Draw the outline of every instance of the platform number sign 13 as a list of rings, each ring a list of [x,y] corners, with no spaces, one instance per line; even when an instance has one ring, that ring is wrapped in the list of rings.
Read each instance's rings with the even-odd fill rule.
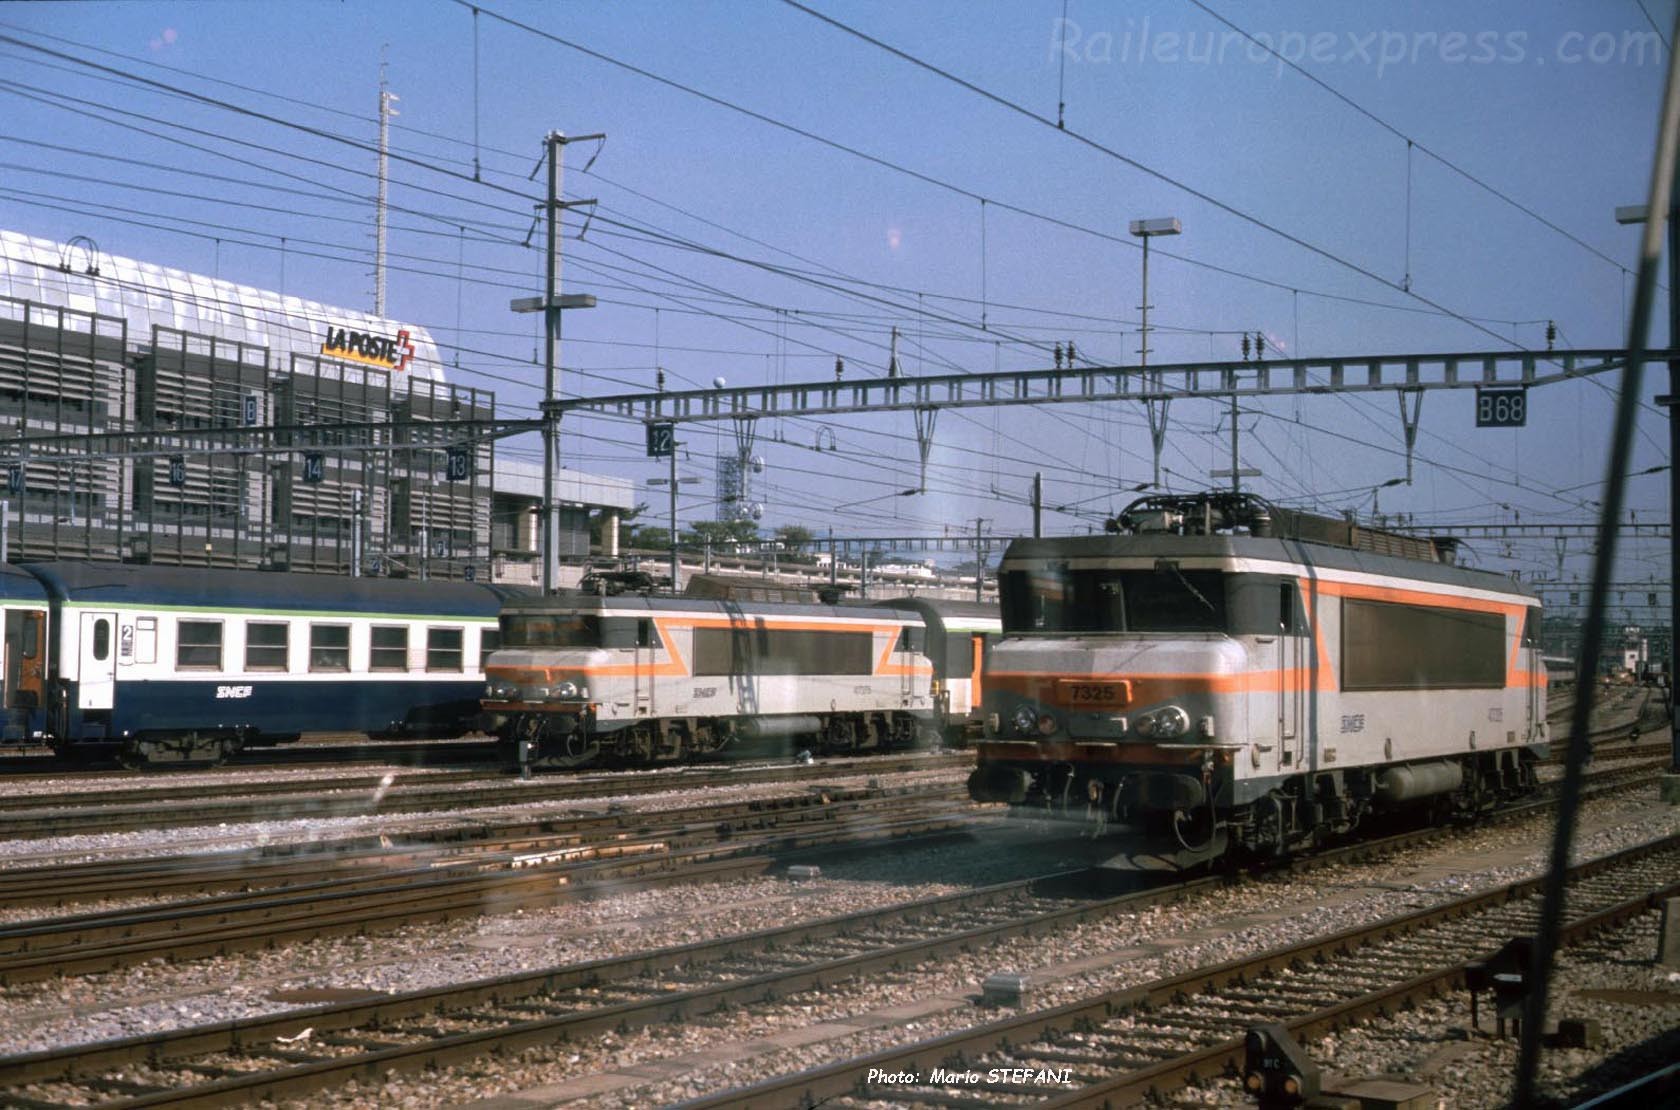
[[[670,457],[674,451],[674,423],[663,422],[647,424],[647,457]]]
[[[306,452],[303,456],[302,479],[303,483],[321,483],[324,479],[324,454],[317,452]]]
[[[1522,387],[1483,387],[1476,390],[1476,427],[1513,428],[1526,426],[1526,390]]]
[[[465,445],[457,444],[448,446],[446,453],[446,478],[450,481],[466,481],[472,478],[472,459],[470,449]]]

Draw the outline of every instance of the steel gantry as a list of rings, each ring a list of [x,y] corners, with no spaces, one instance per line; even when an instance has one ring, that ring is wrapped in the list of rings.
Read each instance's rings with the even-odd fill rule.
[[[1398,395],[1409,471],[1424,392],[1443,389],[1526,388],[1578,379],[1625,368],[1626,352],[1615,348],[1572,350],[1373,355],[1339,358],[1196,362],[1135,367],[1076,367],[822,381],[556,399],[543,402],[544,415],[557,419],[572,413],[628,418],[650,424],[732,420],[746,427],[761,418],[856,414],[911,410],[916,414],[918,443],[925,459],[938,409],[1128,401],[1143,403],[1148,411],[1157,470],[1167,427],[1167,404],[1176,399],[1280,396],[1321,393],[1390,392]],[[1652,351],[1651,360],[1666,358],[1670,352]]]

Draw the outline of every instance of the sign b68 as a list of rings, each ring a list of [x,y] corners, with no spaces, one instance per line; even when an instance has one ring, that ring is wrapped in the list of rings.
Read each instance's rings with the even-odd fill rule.
[[[1476,427],[1511,428],[1526,426],[1526,389],[1522,387],[1499,388],[1485,387],[1476,389]]]

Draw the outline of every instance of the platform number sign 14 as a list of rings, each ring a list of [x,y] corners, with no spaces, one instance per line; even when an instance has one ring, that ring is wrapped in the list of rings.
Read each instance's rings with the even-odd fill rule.
[[[1523,387],[1499,388],[1484,387],[1476,390],[1476,427],[1513,428],[1526,426],[1526,391]]]
[[[302,479],[303,483],[321,483],[324,479],[324,454],[317,452],[306,452],[303,456]]]
[[[674,450],[674,423],[663,422],[647,424],[647,457],[670,457]]]

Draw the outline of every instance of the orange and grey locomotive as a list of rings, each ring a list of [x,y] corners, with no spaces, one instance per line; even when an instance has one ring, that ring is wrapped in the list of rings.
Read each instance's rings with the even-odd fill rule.
[[[1537,598],[1507,576],[1456,566],[1449,545],[1279,508],[1246,493],[1209,493],[1141,498],[1109,524],[1114,535],[1017,540],[1007,549],[999,570],[1003,632],[984,673],[986,733],[969,786],[973,798],[1083,822],[1116,849],[1112,867],[1184,869],[1231,855],[1272,856],[1351,829],[1372,814],[1416,805],[1468,816],[1534,787],[1534,764],[1548,739]]]
[[[511,602],[501,611],[501,648],[487,660],[484,706],[512,759],[527,767],[558,769],[596,763],[651,764],[712,755],[744,742],[796,741],[817,751],[843,753],[904,748],[960,730],[979,682],[980,638],[996,635],[996,615],[954,611],[954,603],[896,601],[875,604],[815,604],[809,592],[697,575],[687,596],[573,591]],[[945,609],[950,626],[937,619]]]

